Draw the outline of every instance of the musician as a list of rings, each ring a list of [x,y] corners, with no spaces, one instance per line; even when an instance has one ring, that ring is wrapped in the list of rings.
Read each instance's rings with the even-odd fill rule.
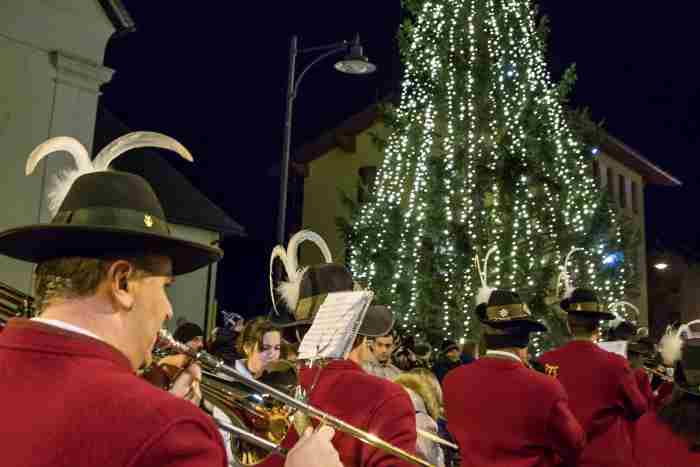
[[[573,338],[568,344],[546,353],[539,359],[540,363],[551,369],[568,393],[571,408],[586,432],[588,443],[579,461],[579,466],[625,466],[631,456],[631,449],[627,421],[634,421],[647,410],[648,402],[640,392],[637,380],[627,361],[622,357],[602,349],[595,344],[600,334],[600,321],[615,319],[614,314],[606,311],[593,290],[574,288],[569,297],[562,300],[560,306],[567,314],[568,325]]]
[[[201,327],[195,323],[187,322],[183,322],[174,332],[173,336],[177,341],[185,344],[190,348],[196,351],[202,350],[204,347],[204,333]]]
[[[258,379],[266,365],[275,361],[279,360],[282,346],[280,331],[274,327],[272,323],[266,318],[259,317],[248,322],[241,333],[236,344],[238,351],[246,357],[235,362],[235,369],[245,375]]]
[[[173,312],[165,291],[174,281],[174,276],[192,271],[222,258],[222,250],[172,237],[161,206],[149,184],[139,176],[110,170],[95,163],[112,160],[125,150],[154,145],[170,148],[190,157],[185,148],[171,138],[151,133],[134,133],[114,142],[91,163],[87,152],[77,140],[56,137],[39,146],[30,156],[29,173],[44,156],[62,150],[72,154],[80,171],[64,173],[52,190],[56,211],[51,224],[30,225],[0,232],[0,254],[37,264],[35,272],[35,294],[41,319],[12,319],[0,336],[0,396],[6,401],[0,430],[2,465],[28,467],[65,466],[138,467],[225,467],[226,459],[223,444],[212,420],[196,406],[196,395],[189,403],[155,387],[135,374],[150,357],[158,331]],[[341,467],[328,441],[333,432],[310,433],[288,458],[287,467]],[[182,397],[202,374],[196,364],[189,366],[172,389]]]
[[[628,360],[632,369],[639,388],[640,393],[644,396],[647,401],[648,407],[651,408],[655,401],[655,396],[651,384],[651,378],[645,367],[645,362],[654,356],[655,351],[654,344],[647,338],[641,338],[628,343],[627,352]]]
[[[363,364],[363,369],[367,372],[372,375],[390,380],[393,380],[401,374],[401,370],[391,363],[391,357],[395,347],[395,337],[392,332],[384,336],[377,337],[370,341],[370,347],[374,358],[369,360]]]
[[[370,306],[360,325],[349,355],[343,360],[329,360],[302,367],[300,374],[300,383],[306,391],[309,404],[339,418],[362,430],[373,434],[393,445],[415,455],[416,433],[414,409],[409,397],[403,389],[395,383],[367,374],[362,368],[363,363],[372,357],[367,339],[387,335],[393,327],[393,318],[389,308],[382,306]],[[304,231],[294,235],[289,246],[297,244],[298,237],[302,236],[318,245],[325,254],[326,263],[313,265],[303,269],[303,273],[295,276],[295,271],[286,271],[292,280],[280,288],[283,292],[285,307],[277,306],[278,319],[285,324],[287,330],[296,329],[288,334],[302,337],[328,293],[354,290],[355,286],[351,275],[344,267],[333,263],[324,241],[314,233]],[[391,466],[406,467],[412,464],[345,433],[337,433],[333,442],[345,467],[386,467]],[[294,443],[297,438],[296,431],[291,429],[283,445],[288,446]],[[297,251],[293,248],[286,252],[289,258],[288,263],[296,264]],[[271,458],[264,466],[277,466],[281,464],[280,460]]]
[[[641,417],[634,428],[632,441],[634,457],[639,467],[668,467],[700,465],[700,327],[691,323],[687,330],[688,335],[683,343],[679,335],[673,360],[677,360],[674,373],[675,385],[671,399],[666,405]]]
[[[463,467],[472,466],[536,466],[540,467],[560,465],[560,459],[573,464],[585,444],[583,430],[569,409],[566,392],[560,383],[552,378],[534,371],[527,366],[527,350],[531,332],[545,332],[546,327],[533,319],[527,306],[516,293],[504,290],[494,290],[483,295],[484,302],[477,305],[476,312],[481,323],[487,350],[483,357],[468,365],[462,365],[448,373],[442,382],[448,428],[459,445]]]
[[[409,395],[414,406],[417,429],[432,433],[438,436],[438,426],[437,421],[442,412],[441,403],[442,396],[439,382],[432,372],[424,368],[417,368],[408,372],[400,374],[394,381],[405,389]],[[418,455],[437,467],[445,467],[445,458],[443,450],[437,442],[419,435],[417,439],[416,451]]]

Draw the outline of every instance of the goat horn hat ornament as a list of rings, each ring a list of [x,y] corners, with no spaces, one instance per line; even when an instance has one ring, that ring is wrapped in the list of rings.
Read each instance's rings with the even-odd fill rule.
[[[564,296],[559,305],[565,312],[589,318],[595,318],[601,320],[612,320],[616,318],[615,314],[606,310],[604,304],[600,303],[597,295],[594,290],[580,287],[574,287],[568,270],[570,262],[571,256],[578,251],[585,251],[580,248],[574,248],[567,254],[563,268],[559,276],[557,287],[559,287],[559,283],[563,278],[564,284]]]
[[[493,288],[488,285],[488,259],[498,247],[493,246],[487,253],[484,260],[483,270],[478,255],[474,258],[481,285],[476,298],[476,313],[480,321],[485,327],[485,334],[495,341],[502,340],[513,339],[507,336],[524,336],[526,341],[528,333],[548,331],[545,325],[533,318],[528,306],[521,299],[518,293],[513,291]]]
[[[329,293],[362,290],[360,286],[354,282],[350,273],[344,266],[333,262],[330,250],[324,239],[314,231],[302,230],[291,237],[287,249],[280,245],[275,246],[270,256],[269,286],[273,309],[269,319],[279,328],[296,327],[311,324],[318,310]],[[393,326],[393,315],[387,306],[372,305],[368,310],[358,333],[365,336],[375,337],[387,334]],[[322,253],[324,263],[301,267],[299,263],[299,248],[304,241],[312,242]],[[287,279],[275,287],[273,274],[275,260],[281,260]],[[281,298],[282,303],[278,303],[277,293]]]
[[[21,260],[38,263],[58,258],[73,257],[102,258],[123,254],[147,253],[169,257],[172,261],[174,275],[188,273],[222,258],[223,252],[218,248],[177,238],[172,235],[162,207],[150,184],[140,176],[110,169],[111,162],[129,150],[144,147],[156,147],[174,151],[187,161],[193,161],[192,156],[184,146],[171,137],[153,132],[133,132],[118,138],[100,151],[91,161],[87,149],[76,139],[64,136],[52,138],[39,145],[31,152],[26,165],[26,175],[31,175],[41,160],[56,152],[66,151],[73,157],[75,168],[61,171],[54,179],[48,193],[51,222],[13,228],[0,233],[0,253]]]

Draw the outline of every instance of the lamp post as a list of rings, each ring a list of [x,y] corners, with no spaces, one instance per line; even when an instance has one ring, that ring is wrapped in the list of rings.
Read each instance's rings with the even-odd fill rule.
[[[291,130],[292,125],[293,105],[302,79],[313,66],[326,58],[341,52],[347,52],[344,58],[334,65],[337,70],[346,74],[361,75],[371,74],[376,70],[376,66],[368,61],[364,55],[358,34],[352,42],[344,41],[332,44],[302,49],[297,49],[298,39],[296,35],[292,37],[290,47],[288,84],[287,88],[283,148],[280,182],[280,191],[277,236],[277,243],[283,246],[285,238],[286,210],[287,206],[288,176],[290,160]],[[316,52],[324,52],[306,66],[297,77],[296,72],[296,56]]]

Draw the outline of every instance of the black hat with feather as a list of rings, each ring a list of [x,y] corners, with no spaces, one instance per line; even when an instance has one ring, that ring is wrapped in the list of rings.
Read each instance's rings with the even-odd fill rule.
[[[169,257],[173,264],[173,274],[178,275],[190,272],[220,259],[224,255],[220,249],[174,237],[171,232],[162,207],[152,188],[144,178],[133,174],[111,170],[109,166],[113,160],[129,150],[144,147],[156,147],[174,151],[186,160],[194,160],[188,150],[173,138],[154,132],[134,132],[120,137],[101,150],[92,161],[85,146],[70,136],[51,138],[34,149],[26,163],[26,175],[30,175],[40,161],[50,154],[63,151],[71,154],[77,168],[63,171],[57,175],[49,192],[49,209],[53,217],[50,223],[18,227],[0,232],[0,253],[13,258],[35,263],[61,258],[73,257],[101,258],[124,254],[155,254]]]
[[[304,230],[297,233],[290,239],[287,249],[280,245],[274,247],[270,260],[270,274],[269,278],[271,299],[273,303],[273,312],[269,319],[279,328],[288,330],[284,337],[298,341],[312,323],[315,316],[328,294],[336,292],[345,292],[361,290],[345,267],[332,261],[330,250],[321,236],[309,230]],[[380,337],[390,332],[394,323],[392,311],[387,307],[382,305],[371,305],[367,311],[357,334],[368,337]],[[324,258],[323,263],[303,267],[299,267],[298,254],[300,244],[305,241],[311,242],[318,247]],[[275,260],[281,261],[288,279],[274,287],[273,268]],[[282,304],[277,304],[276,290],[281,297]]]
[[[514,347],[523,348],[528,346],[530,333],[547,331],[546,326],[533,318],[528,306],[523,302],[518,294],[513,291],[492,288],[487,285],[488,259],[497,247],[493,247],[486,255],[483,271],[477,256],[476,263],[482,285],[478,292],[477,297],[476,313],[482,325],[487,347],[492,348]]]

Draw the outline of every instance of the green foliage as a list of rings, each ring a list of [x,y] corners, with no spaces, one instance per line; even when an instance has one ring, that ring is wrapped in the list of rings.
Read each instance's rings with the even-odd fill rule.
[[[536,317],[546,322],[552,332],[535,338],[536,352],[563,342],[566,326],[557,302],[561,293],[560,268],[568,251],[574,247],[586,249],[573,257],[571,269],[577,285],[594,287],[606,302],[620,298],[633,279],[631,266],[601,264],[607,254],[623,252],[627,263],[632,264],[637,249],[631,222],[622,218],[605,194],[599,192],[591,176],[591,149],[598,146],[605,136],[601,126],[591,122],[588,112],[565,110],[576,79],[576,68],[569,67],[558,84],[550,80],[544,62],[549,20],[530,8],[529,0],[478,0],[470,2],[403,0],[408,16],[397,35],[406,72],[400,106],[382,109],[390,136],[372,135],[372,139],[385,156],[369,201],[362,204],[342,194],[350,218],[337,220],[338,228],[350,246],[347,258],[355,276],[376,292],[378,301],[392,305],[402,329],[438,345],[446,336],[479,338],[479,326],[473,314],[475,292],[480,285],[473,263],[493,246],[499,247],[489,266],[489,285],[519,290]]]

